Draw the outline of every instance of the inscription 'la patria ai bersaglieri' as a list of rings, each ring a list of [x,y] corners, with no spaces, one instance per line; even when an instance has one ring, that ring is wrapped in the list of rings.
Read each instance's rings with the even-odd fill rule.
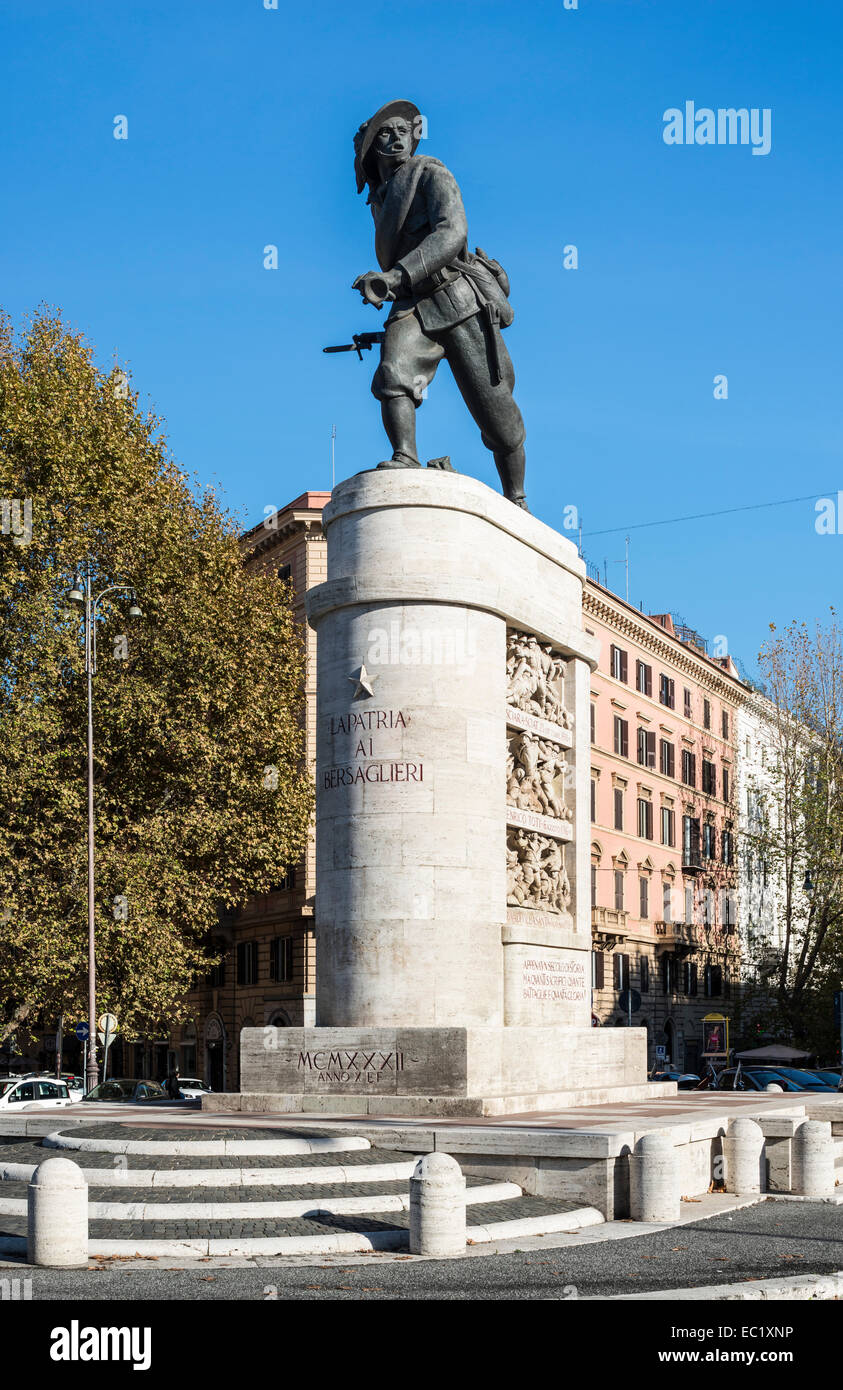
[[[350,713],[339,716],[329,716],[331,739],[344,734],[354,745],[350,763],[324,768],[323,783],[325,790],[362,783],[420,783],[424,781],[424,763],[378,757],[384,740],[378,736],[392,730],[402,730],[408,727],[410,720],[402,711],[376,709]]]

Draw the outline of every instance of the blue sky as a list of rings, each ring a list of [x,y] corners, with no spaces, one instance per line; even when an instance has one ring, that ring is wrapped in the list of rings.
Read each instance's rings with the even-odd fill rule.
[[[622,593],[625,531],[631,535],[631,598],[651,611],[676,610],[710,639],[719,633],[750,668],[772,621],[820,617],[839,596],[843,535],[817,535],[813,501],[643,530],[644,522],[842,489],[839,73],[843,64],[843,12],[838,4],[772,0],[583,0],[571,11],[559,0],[429,0],[423,5],[323,3],[266,10],[262,0],[5,0],[0,11],[0,80],[5,202],[0,239],[1,304],[17,320],[45,299],[92,339],[102,360],[128,363],[136,385],[166,419],[172,451],[186,468],[217,484],[247,524],[306,490],[330,487],[330,426],[337,424],[337,477],[372,466],[386,454],[377,405],[368,393],[373,360],[321,354],[321,348],[381,322],[349,287],[374,261],[370,212],[354,192],[351,139],[356,126],[393,95],[413,99],[429,119],[424,151],[443,159],[457,175],[467,204],[470,237],[507,266],[516,318],[507,334],[528,434],[528,499],[539,518],[561,528],[566,505],[580,509],[586,552]],[[667,146],[662,139],[664,111],[692,100],[698,106],[771,108],[772,149],[763,157],[746,146]],[[443,366],[418,417],[422,457],[450,453],[455,466],[498,487],[493,466]],[[263,269],[264,245],[279,246],[280,269]],[[128,140],[113,139],[114,116],[128,117]],[[577,246],[578,269],[563,269],[563,246]],[[714,399],[715,375],[728,376],[728,400]]]

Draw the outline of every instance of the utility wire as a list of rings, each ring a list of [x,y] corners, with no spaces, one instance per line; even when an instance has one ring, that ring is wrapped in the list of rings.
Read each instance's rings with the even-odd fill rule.
[[[794,504],[836,494],[839,489],[833,488],[823,492],[795,498],[752,504],[709,512],[693,514],[655,521],[621,526],[583,533],[583,538],[666,525],[700,519],[705,519],[730,514]]]

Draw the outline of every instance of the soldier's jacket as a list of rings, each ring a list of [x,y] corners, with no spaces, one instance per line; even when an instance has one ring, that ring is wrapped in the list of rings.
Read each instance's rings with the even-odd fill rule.
[[[498,303],[503,297],[496,281],[468,251],[466,217],[460,190],[454,177],[440,161],[429,156],[414,156],[399,168],[394,175],[371,195],[370,202],[376,227],[375,251],[381,270],[403,267],[412,287],[412,295],[395,300],[388,322],[415,310],[425,331],[440,332],[476,314],[487,300]]]

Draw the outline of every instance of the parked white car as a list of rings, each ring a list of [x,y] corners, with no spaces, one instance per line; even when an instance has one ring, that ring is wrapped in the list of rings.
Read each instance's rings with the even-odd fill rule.
[[[182,1096],[186,1099],[201,1099],[202,1096],[210,1093],[210,1087],[200,1079],[179,1077],[179,1088]]]
[[[73,1104],[66,1082],[45,1078],[30,1078],[24,1079],[10,1078],[6,1080],[0,1080],[0,1108],[7,1108],[11,1110],[35,1110],[69,1106]]]

